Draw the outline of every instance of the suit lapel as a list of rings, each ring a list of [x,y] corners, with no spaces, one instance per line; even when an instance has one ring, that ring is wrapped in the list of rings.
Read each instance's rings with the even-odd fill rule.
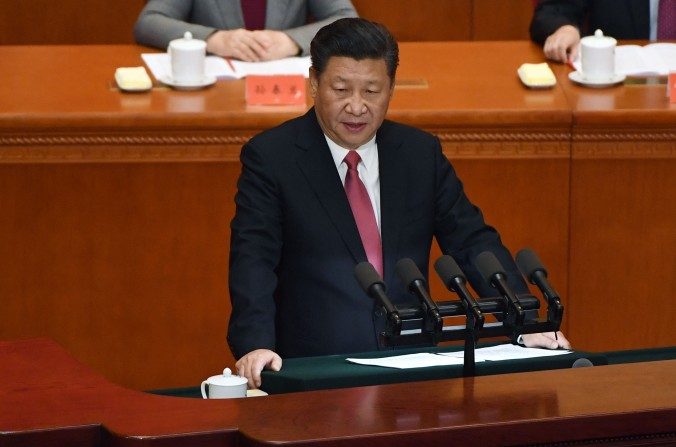
[[[302,153],[296,160],[300,169],[340,235],[355,261],[359,262],[366,259],[365,253],[348,200],[323,133],[317,121],[313,107],[303,118],[301,130],[297,142],[298,147],[302,149]]]
[[[383,249],[384,275],[385,282],[390,284],[394,273],[394,268],[397,258],[397,249],[400,231],[405,212],[406,182],[406,163],[400,158],[399,151],[402,142],[394,133],[390,123],[386,120],[379,130],[376,138],[378,149],[380,180],[381,212],[381,236]]]

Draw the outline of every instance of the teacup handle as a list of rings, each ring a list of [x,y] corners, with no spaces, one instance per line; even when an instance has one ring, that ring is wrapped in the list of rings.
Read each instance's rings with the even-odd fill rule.
[[[205,380],[206,381],[202,381],[200,388],[202,397],[205,399],[209,398],[207,396],[206,389],[207,381]]]

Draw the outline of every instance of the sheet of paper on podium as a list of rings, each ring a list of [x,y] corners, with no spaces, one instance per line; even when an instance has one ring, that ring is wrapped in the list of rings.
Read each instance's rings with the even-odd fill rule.
[[[396,356],[368,359],[347,358],[347,362],[373,366],[377,366],[401,369],[408,369],[434,366],[457,365],[463,365],[463,358],[458,358],[443,356],[432,353],[416,353]]]
[[[475,355],[476,361],[494,361],[513,360],[569,354],[572,351],[564,350],[555,350],[536,348],[528,348],[521,346],[509,343],[505,344],[501,344],[489,347],[481,348],[475,350]],[[439,355],[463,358],[463,351],[457,351],[441,353]]]
[[[408,369],[433,366],[458,365],[462,365],[464,360],[464,351],[453,351],[455,352],[405,354],[405,355],[366,359],[350,358],[345,359],[349,362],[366,365],[403,369]],[[526,348],[521,346],[510,344],[502,344],[490,347],[475,349],[475,362],[513,360],[569,354],[572,351],[564,350],[554,350],[534,348]]]

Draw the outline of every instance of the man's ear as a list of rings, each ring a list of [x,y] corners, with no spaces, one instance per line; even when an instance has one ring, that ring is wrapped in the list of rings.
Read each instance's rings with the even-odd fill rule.
[[[310,67],[309,71],[310,87],[310,93],[313,98],[315,98],[317,93],[318,87],[318,83],[319,81],[317,73],[314,67]]]

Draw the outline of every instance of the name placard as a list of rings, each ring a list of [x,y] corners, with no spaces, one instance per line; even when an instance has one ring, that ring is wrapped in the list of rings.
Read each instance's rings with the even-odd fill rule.
[[[304,76],[300,75],[276,75],[272,76],[258,75],[250,75],[245,78],[246,88],[246,101],[247,105],[306,105],[306,82]]]

